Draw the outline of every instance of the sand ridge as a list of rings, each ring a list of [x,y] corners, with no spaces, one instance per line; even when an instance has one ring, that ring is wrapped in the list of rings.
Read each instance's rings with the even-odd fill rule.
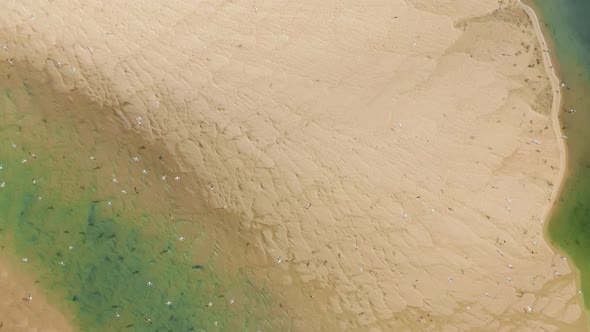
[[[548,103],[538,103],[539,95],[551,100],[551,86],[533,27],[525,13],[512,2],[499,9],[497,1],[376,1],[371,3],[298,1],[204,1],[192,4],[181,1],[161,3],[139,1],[111,2],[46,1],[9,1],[0,15],[6,68],[10,59],[18,69],[47,72],[47,81],[61,91],[75,90],[104,105],[116,108],[123,124],[151,139],[163,140],[201,184],[201,197],[210,209],[224,209],[240,218],[240,227],[254,245],[245,250],[262,276],[274,282],[273,292],[283,299],[286,307],[298,320],[295,328],[380,330],[556,329],[582,321],[574,280],[568,265],[545,244],[542,236],[544,211],[550,204],[563,166]]]

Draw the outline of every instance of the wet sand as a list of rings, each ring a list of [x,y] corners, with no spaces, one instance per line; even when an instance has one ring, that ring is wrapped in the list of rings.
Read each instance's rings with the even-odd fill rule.
[[[0,325],[2,330],[9,331],[29,331],[64,332],[76,330],[71,328],[69,320],[50,303],[44,297],[33,280],[28,279],[23,271],[19,271],[16,266],[0,260],[0,288],[2,295],[0,302]],[[26,300],[30,293],[32,297],[31,301]],[[5,251],[1,251],[1,256],[5,255]]]
[[[14,76],[0,87],[0,104],[5,122],[0,125],[0,141],[10,143],[0,147],[0,180],[4,183],[0,189],[1,238],[6,247],[5,253],[15,257],[14,262],[25,274],[34,276],[39,282],[36,289],[29,290],[35,299],[42,290],[74,324],[88,331],[131,329],[163,329],[170,330],[207,329],[252,330],[273,327],[284,331],[290,323],[278,302],[267,293],[267,282],[264,277],[256,278],[250,270],[260,264],[255,254],[245,258],[247,232],[235,232],[236,219],[222,210],[203,210],[204,201],[191,190],[197,186],[189,174],[181,172],[177,161],[156,142],[147,142],[134,132],[121,128],[109,112],[83,100],[71,92],[66,96]]]
[[[123,128],[136,129],[146,141],[158,139],[178,161],[180,170],[195,180],[192,191],[202,198],[206,209],[223,210],[237,217],[240,226],[235,228],[251,246],[245,249],[246,266],[256,266],[256,275],[269,279],[273,296],[283,299],[281,305],[295,320],[294,329],[326,328],[418,330],[489,329],[551,330],[585,324],[570,267],[543,242],[543,219],[556,193],[564,165],[551,108],[556,102],[533,27],[521,8],[506,3],[500,11],[496,1],[434,4],[430,1],[384,2],[374,6],[304,3],[228,3],[204,2],[190,6],[176,1],[163,8],[158,4],[87,4],[83,12],[73,4],[56,0],[52,2],[10,2],[7,7],[12,15],[0,17],[6,46],[2,71],[42,72],[41,80],[62,91],[76,90],[94,103],[113,109]],[[79,22],[80,29],[72,30],[61,21]]]

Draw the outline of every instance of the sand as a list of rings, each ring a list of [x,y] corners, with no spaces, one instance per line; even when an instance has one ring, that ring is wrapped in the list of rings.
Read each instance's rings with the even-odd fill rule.
[[[273,283],[272,291],[296,320],[296,330],[492,330],[548,331],[585,326],[574,276],[565,259],[553,252],[543,239],[543,223],[563,175],[565,156],[557,125],[556,79],[538,41],[539,30],[519,4],[493,1],[407,0],[362,2],[310,1],[124,1],[9,0],[0,11],[0,55],[2,71],[41,72],[40,78],[59,91],[75,91],[101,105],[115,109],[122,125],[150,140],[162,141],[200,185],[195,190],[209,209],[222,209],[239,217],[241,229],[253,245],[245,251],[259,264],[259,274]],[[23,310],[22,305],[6,310],[18,321],[40,324],[53,318]]]
[[[35,281],[16,269],[16,267],[11,265],[3,260],[0,260],[0,291],[2,295],[0,298],[0,331],[22,331],[33,332],[37,331],[54,332],[65,332],[74,330],[70,327],[68,319],[51,305],[35,285]],[[0,253],[5,254],[1,250]],[[29,301],[29,294],[31,297]]]

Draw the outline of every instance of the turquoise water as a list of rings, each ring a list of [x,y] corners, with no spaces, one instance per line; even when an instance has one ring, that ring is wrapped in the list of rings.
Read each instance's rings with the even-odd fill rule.
[[[590,129],[590,58],[590,2],[585,0],[534,0],[535,8],[542,18],[542,24],[552,42],[552,54],[559,64],[560,77],[568,87],[560,90],[563,95],[563,110],[576,109],[576,113],[561,112],[560,119],[565,133],[569,138],[567,142],[568,158],[567,178],[556,205],[548,227],[549,240],[569,256],[579,270],[585,305],[588,309],[590,302]]]
[[[176,174],[173,160],[158,147],[144,142],[133,131],[122,131],[114,119],[107,119],[111,113],[82,102],[71,102],[26,82],[17,82],[0,86],[0,239],[20,271],[34,277],[50,299],[72,319],[74,325],[85,331],[130,331],[289,330],[289,317],[276,310],[267,285],[254,277],[240,259],[243,254],[240,240],[226,232],[232,217],[195,208],[198,197],[193,197],[186,188],[193,185],[190,174]]]

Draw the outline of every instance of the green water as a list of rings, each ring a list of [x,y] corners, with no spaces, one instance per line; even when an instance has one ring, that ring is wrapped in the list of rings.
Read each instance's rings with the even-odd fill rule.
[[[98,124],[92,120],[97,112],[110,113],[84,104],[68,103],[45,92],[38,91],[25,82],[15,82],[0,88],[0,225],[1,255],[11,257],[20,271],[33,277],[51,300],[83,331],[193,331],[238,330],[251,331],[275,329],[288,330],[290,320],[282,314],[273,311],[274,306],[266,284],[253,278],[247,267],[241,266],[235,249],[228,248],[228,241],[233,241],[222,225],[227,221],[222,214],[202,213],[183,203],[192,200],[183,189],[190,180],[190,174],[177,174],[155,146],[144,143],[132,132],[125,134],[104,133],[106,127],[119,127],[115,121]]]
[[[566,181],[556,205],[548,227],[548,234],[551,242],[570,256],[580,273],[585,306],[590,309],[590,110],[590,0],[535,0],[534,5],[542,20],[542,24],[552,43],[552,55],[558,62],[561,79],[567,84],[568,88],[562,89],[564,109],[577,109],[576,113],[561,112],[560,119],[567,137],[568,165]]]

